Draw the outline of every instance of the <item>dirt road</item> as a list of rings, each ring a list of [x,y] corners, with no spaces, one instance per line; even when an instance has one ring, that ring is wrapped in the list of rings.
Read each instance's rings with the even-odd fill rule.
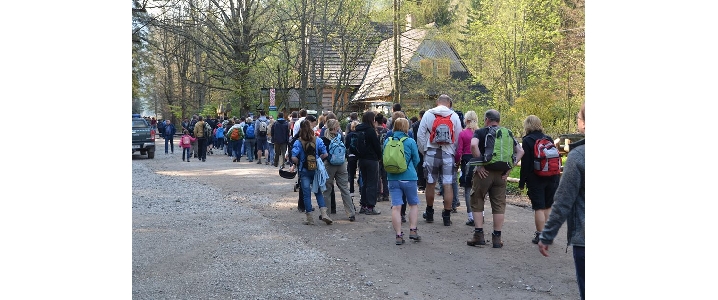
[[[453,226],[443,226],[439,212],[436,223],[428,224],[420,217],[425,205],[424,195],[420,194],[419,232],[423,240],[417,243],[409,240],[403,245],[395,246],[390,214],[390,202],[379,202],[380,215],[368,216],[359,213],[355,222],[347,221],[337,192],[337,213],[330,216],[336,221],[331,226],[318,221],[316,226],[301,225],[305,215],[296,210],[298,193],[293,191],[294,180],[280,178],[275,167],[246,162],[232,163],[231,158],[216,151],[203,162],[193,159],[190,163],[181,161],[181,152],[175,147],[175,154],[165,155],[162,139],[154,160],[138,155],[133,155],[133,299],[175,298],[216,299],[344,299],[348,298],[391,299],[578,299],[571,249],[566,247],[566,227],[562,228],[548,258],[542,257],[531,240],[534,232],[533,213],[523,200],[514,198],[507,207],[506,220],[502,231],[504,247],[496,250],[490,247],[492,220],[488,202],[485,229],[490,244],[482,248],[466,246],[474,228],[464,225],[466,212],[463,200],[458,214],[452,214]],[[208,199],[191,199],[176,193],[159,197],[156,190],[164,182],[172,182],[185,188],[213,190]],[[320,262],[310,260],[306,266],[298,257],[288,258],[298,252],[308,259],[307,253],[321,257]],[[269,260],[273,262],[241,271],[243,264],[251,265],[253,260]],[[236,235],[238,231],[265,232],[263,236]],[[408,223],[404,223],[404,232],[408,235]],[[435,207],[441,207],[441,200],[436,200]],[[290,292],[288,286],[300,285]],[[277,289],[273,294],[265,290]]]

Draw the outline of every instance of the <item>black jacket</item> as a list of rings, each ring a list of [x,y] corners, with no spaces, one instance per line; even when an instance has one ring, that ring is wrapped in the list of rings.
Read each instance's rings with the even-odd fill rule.
[[[519,184],[519,188],[523,190],[525,184],[529,184],[529,190],[533,184],[541,182],[552,181],[557,185],[560,177],[559,175],[547,177],[543,177],[539,176],[534,173],[534,146],[536,141],[545,135],[540,131],[533,131],[522,138],[522,147],[524,151],[524,154],[521,159],[521,164]],[[551,140],[553,140],[550,136],[546,136]]]
[[[274,144],[287,144],[289,141],[289,124],[286,119],[280,118],[274,123],[271,129],[272,140]]]
[[[366,140],[366,145],[368,149],[370,149],[369,153],[362,153],[356,156],[358,159],[373,160],[379,161],[382,156],[382,152],[380,143],[374,126],[363,123],[357,125],[356,132],[363,132]]]

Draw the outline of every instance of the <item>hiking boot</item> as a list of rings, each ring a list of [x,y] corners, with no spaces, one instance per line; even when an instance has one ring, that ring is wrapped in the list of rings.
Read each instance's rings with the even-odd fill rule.
[[[235,159],[233,159],[233,162],[237,162],[238,161],[235,157]]]
[[[410,229],[410,233],[409,238],[416,241],[417,242],[421,240],[421,238],[418,234],[417,230],[419,229],[417,228],[413,229]]]
[[[406,223],[407,221],[405,215],[401,215],[401,221],[402,223]]]
[[[465,225],[470,226],[475,226],[475,223],[473,219],[469,219],[465,224]]]
[[[403,238],[403,231],[401,235],[396,235],[396,240],[395,244],[397,245],[401,245],[405,243],[405,240]]]
[[[381,212],[375,207],[371,208],[367,208],[367,212],[366,210],[365,214],[370,215],[379,215]]]
[[[261,164],[261,159],[258,159],[257,162],[257,164]]]
[[[536,231],[535,234],[535,236],[533,240],[532,238],[532,243],[534,244],[538,244],[539,240],[539,238],[540,232]]]
[[[442,213],[442,217],[444,226],[451,226],[452,223],[450,219],[451,217],[451,211],[449,210],[444,210]]]
[[[307,212],[306,214],[305,212],[306,217],[306,221],[303,222],[304,225],[315,225],[311,212]]]
[[[327,209],[326,207],[322,207],[320,208],[321,214],[321,220],[323,220],[327,225],[331,225],[333,222],[333,221],[327,214]]]
[[[493,248],[502,248],[503,244],[501,240],[501,236],[494,235],[492,232],[492,240]]]
[[[355,220],[355,216],[350,216],[349,219],[350,222],[354,222]]]
[[[427,208],[425,212],[424,212],[422,216],[426,221],[428,223],[433,223],[434,219],[433,217],[434,213],[434,209],[432,208]]]
[[[486,243],[484,237],[484,233],[482,232],[477,232],[475,230],[472,239],[472,240],[467,241],[467,245],[471,246],[486,245]]]
[[[453,207],[455,208],[452,208],[451,213],[458,213],[457,208]]]
[[[269,165],[269,161],[265,161],[265,165]]]

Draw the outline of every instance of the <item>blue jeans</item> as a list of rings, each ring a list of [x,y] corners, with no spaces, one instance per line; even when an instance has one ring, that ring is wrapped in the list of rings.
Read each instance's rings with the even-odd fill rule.
[[[417,181],[415,180],[402,181],[398,180],[388,180],[388,191],[390,195],[391,201],[392,206],[400,206],[404,204],[403,197],[404,195],[406,198],[406,202],[410,205],[418,205],[419,202]]]
[[[228,144],[228,145],[227,149],[233,158],[239,158],[239,144],[241,141],[242,140],[234,141],[230,140]]]
[[[585,299],[585,247],[577,246],[573,246],[573,252],[574,260],[576,271],[577,281],[579,288],[581,299]]]
[[[315,175],[315,171],[301,170],[303,171],[299,171],[300,179],[300,183],[302,191],[305,210],[307,212],[312,212],[313,210],[311,204],[311,184],[313,180]],[[320,191],[319,193],[315,193],[315,197],[320,208],[326,207],[323,195]]]
[[[173,138],[169,137],[171,138],[165,138],[165,152],[167,155],[168,151],[168,147],[172,147],[171,148],[171,151],[173,154],[174,150]],[[169,146],[168,145],[169,143]]]
[[[182,148],[182,154],[183,162],[186,158],[187,161],[189,161],[191,157],[191,148],[189,147],[185,148]]]
[[[246,151],[247,155],[248,161],[253,161],[255,152],[254,149],[254,145],[255,139],[245,139],[244,144],[244,150]]]
[[[271,162],[273,164],[275,152],[274,149],[274,144],[272,143],[268,143],[268,156],[267,161]]]

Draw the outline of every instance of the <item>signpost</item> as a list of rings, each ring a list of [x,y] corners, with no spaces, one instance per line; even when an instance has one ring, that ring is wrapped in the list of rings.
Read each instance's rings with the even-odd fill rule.
[[[273,88],[271,89],[270,90],[269,100],[270,102],[269,111],[269,115],[273,117],[276,121],[277,117],[277,113],[278,115],[277,108],[275,102],[275,89]]]

